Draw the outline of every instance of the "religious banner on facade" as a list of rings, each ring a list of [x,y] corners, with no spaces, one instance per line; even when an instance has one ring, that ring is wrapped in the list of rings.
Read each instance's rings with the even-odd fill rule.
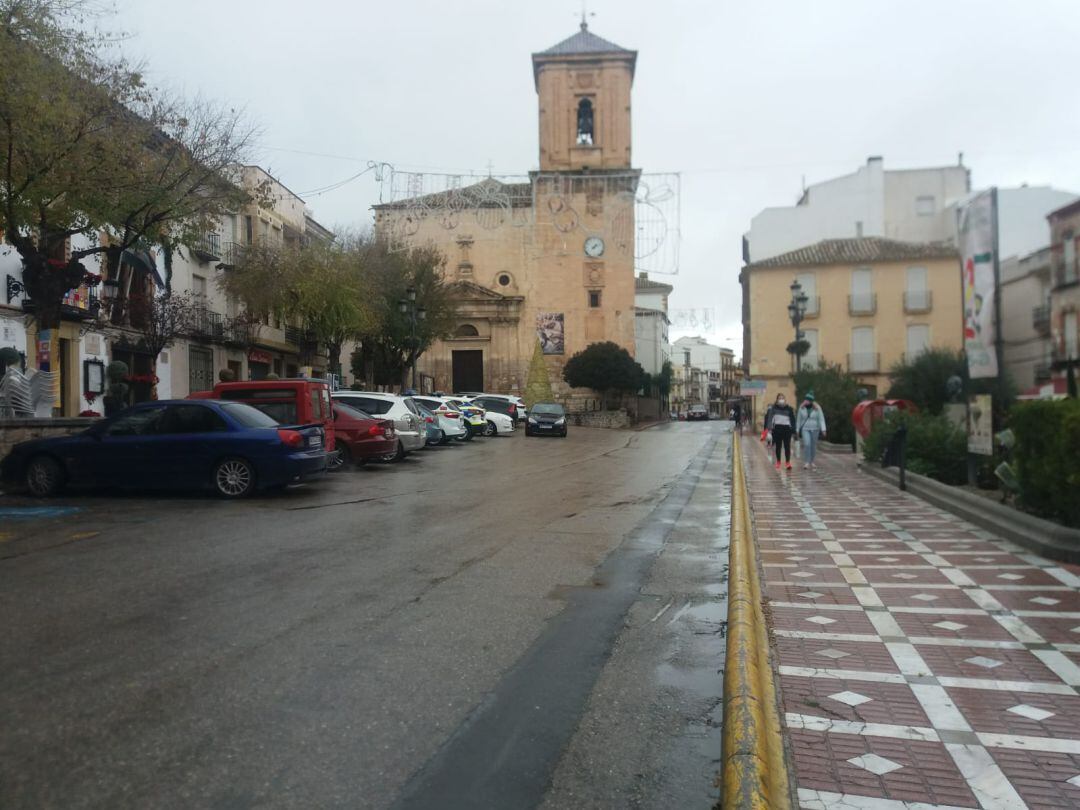
[[[564,318],[563,313],[537,313],[537,335],[541,345],[543,354],[548,355],[564,355],[565,347]]]
[[[994,298],[996,293],[995,272],[997,242],[996,223],[996,188],[975,196],[958,210],[958,230],[962,267],[964,330],[964,345],[970,378],[992,378],[997,376],[998,370],[995,348]]]

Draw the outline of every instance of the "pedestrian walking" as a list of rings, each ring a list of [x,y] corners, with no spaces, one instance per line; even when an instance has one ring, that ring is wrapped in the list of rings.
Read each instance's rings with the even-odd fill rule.
[[[798,411],[796,419],[796,434],[801,441],[803,469],[817,469],[815,461],[819,439],[826,438],[826,423],[823,411],[816,402],[814,392],[810,391],[806,395]]]
[[[796,414],[790,405],[786,401],[786,397],[782,394],[778,394],[773,404],[767,412],[765,426],[771,436],[776,458],[775,469],[781,469],[781,449],[783,449],[786,469],[792,469],[791,458],[791,440],[795,424]]]

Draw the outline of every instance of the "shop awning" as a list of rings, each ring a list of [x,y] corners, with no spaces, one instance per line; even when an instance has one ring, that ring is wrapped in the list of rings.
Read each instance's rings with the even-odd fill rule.
[[[157,287],[163,289],[165,286],[163,279],[158,271],[154,257],[149,251],[133,249],[127,249],[122,252],[121,262],[141,270],[151,275],[154,280]]]

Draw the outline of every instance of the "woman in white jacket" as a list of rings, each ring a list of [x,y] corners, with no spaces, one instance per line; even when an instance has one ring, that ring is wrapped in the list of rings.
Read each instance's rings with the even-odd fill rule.
[[[826,436],[826,423],[824,413],[820,406],[816,403],[814,394],[811,390],[806,395],[797,412],[796,425],[796,435],[800,438],[802,446],[803,469],[817,468],[815,461],[816,457],[818,441]]]

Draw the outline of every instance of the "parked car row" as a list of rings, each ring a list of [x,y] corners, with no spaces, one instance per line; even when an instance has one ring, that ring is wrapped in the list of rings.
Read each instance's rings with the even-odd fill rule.
[[[180,489],[210,488],[225,498],[241,498],[259,490],[279,488],[316,478],[331,470],[372,461],[396,461],[427,446],[513,433],[517,421],[526,421],[526,435],[551,432],[566,436],[565,419],[539,405],[535,416],[528,416],[520,398],[488,394],[399,396],[382,392],[334,391],[322,380],[291,379],[223,383],[185,399],[140,403],[75,435],[22,442],[0,463],[0,479],[26,487],[33,496],[55,495],[67,486]]]

